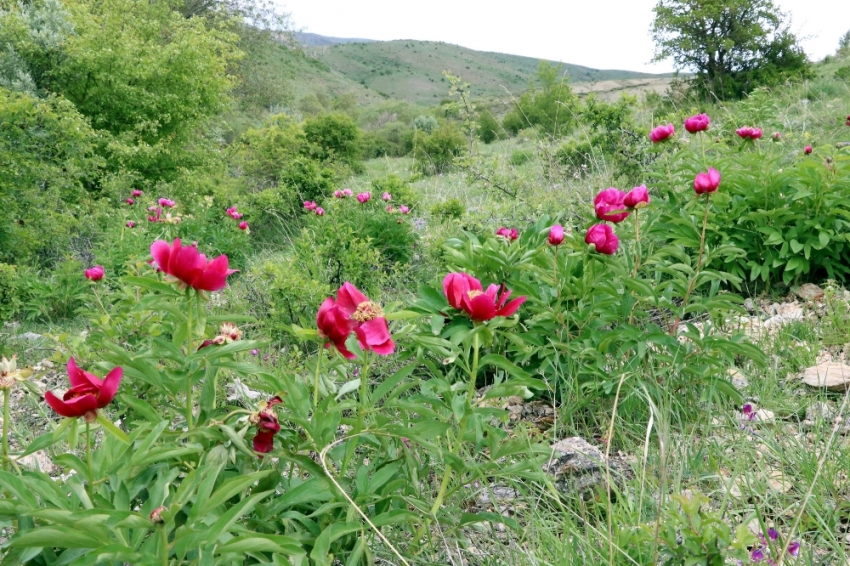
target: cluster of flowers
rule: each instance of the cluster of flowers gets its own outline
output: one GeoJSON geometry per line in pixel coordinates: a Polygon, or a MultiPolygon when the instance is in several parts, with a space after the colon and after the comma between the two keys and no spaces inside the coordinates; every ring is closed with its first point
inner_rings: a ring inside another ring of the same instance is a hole
{"type": "Polygon", "coordinates": [[[250,232],[248,224],[246,221],[242,221],[243,214],[238,211],[236,206],[233,206],[226,209],[226,214],[234,220],[240,221],[238,225],[239,229],[248,232],[250,232]]]}
{"type": "MultiPolygon", "coordinates": [[[[770,551],[770,544],[763,534],[759,532],[759,544],[753,548],[750,554],[750,558],[753,563],[758,563],[763,561],[770,566],[777,564],[769,555],[770,551]]],[[[799,541],[793,541],[788,545],[787,552],[792,556],[797,557],[799,553],[801,545],[799,541]]],[[[768,529],[768,538],[770,542],[774,542],[778,540],[780,534],[773,528],[768,529]]]]}
{"type": "Polygon", "coordinates": [[[153,213],[147,217],[149,222],[163,222],[169,224],[177,224],[181,222],[182,218],[176,215],[172,215],[171,211],[166,211],[163,217],[163,209],[172,209],[177,206],[175,201],[165,198],[161,198],[157,200],[158,206],[155,205],[148,208],[148,211],[153,213]]]}
{"type": "MultiPolygon", "coordinates": [[[[601,191],[594,199],[594,207],[596,215],[599,220],[616,224],[622,222],[634,211],[647,206],[651,201],[645,184],[634,188],[627,193],[613,187],[601,191]]],[[[613,255],[619,249],[619,239],[609,224],[602,223],[591,226],[588,230],[584,241],[589,245],[593,244],[597,252],[608,255],[613,255]]]]}
{"type": "Polygon", "coordinates": [[[322,216],[325,214],[325,210],[321,207],[317,205],[316,201],[307,201],[303,202],[305,210],[314,212],[318,216],[322,216]]]}
{"type": "Polygon", "coordinates": [[[496,231],[496,235],[504,238],[511,242],[517,240],[519,236],[517,229],[513,228],[510,229],[505,227],[501,227],[496,231]]]}
{"type": "Polygon", "coordinates": [[[131,197],[128,197],[125,202],[129,205],[134,205],[135,203],[135,198],[139,197],[143,195],[143,191],[137,189],[133,189],[131,193],[131,197]]]}

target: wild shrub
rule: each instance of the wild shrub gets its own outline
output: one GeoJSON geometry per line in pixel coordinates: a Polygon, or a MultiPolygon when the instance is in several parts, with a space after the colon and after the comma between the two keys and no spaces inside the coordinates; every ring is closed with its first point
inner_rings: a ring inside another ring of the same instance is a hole
{"type": "Polygon", "coordinates": [[[464,154],[467,150],[468,142],[462,132],[452,123],[446,122],[429,134],[422,131],[416,131],[413,140],[413,156],[416,161],[416,166],[419,171],[431,175],[445,172],[450,169],[456,158],[464,154]]]}

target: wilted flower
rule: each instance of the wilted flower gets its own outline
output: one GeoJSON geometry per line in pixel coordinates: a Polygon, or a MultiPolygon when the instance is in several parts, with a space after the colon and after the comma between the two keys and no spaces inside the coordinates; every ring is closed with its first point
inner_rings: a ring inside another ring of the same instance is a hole
{"type": "Polygon", "coordinates": [[[159,198],[158,201],[159,206],[166,208],[172,208],[176,206],[176,205],[175,201],[165,198],[159,198]]]}
{"type": "Polygon", "coordinates": [[[126,222],[126,227],[130,228],[134,228],[136,224],[134,221],[131,220],[126,222]]]}
{"type": "Polygon", "coordinates": [[[118,389],[123,375],[122,367],[116,367],[102,380],[94,375],[79,369],[76,364],[74,358],[70,358],[67,366],[68,378],[72,387],[60,399],[49,391],[45,393],[45,400],[52,409],[63,417],[76,418],[84,415],[87,422],[93,422],[96,418],[96,410],[107,406],[113,399],[118,389]]]}
{"type": "Polygon", "coordinates": [[[388,205],[386,208],[386,212],[389,213],[393,213],[394,211],[392,205],[388,205]]]}
{"type": "Polygon", "coordinates": [[[151,207],[147,210],[154,212],[154,214],[148,216],[148,222],[161,222],[162,220],[161,216],[162,210],[161,208],[151,207]]]}
{"type": "Polygon", "coordinates": [[[774,133],[772,137],[774,142],[776,142],[780,141],[781,138],[781,134],[778,132],[774,132],[774,133]]]}
{"type": "Polygon", "coordinates": [[[473,321],[481,322],[490,320],[498,316],[512,316],[525,301],[527,297],[518,297],[508,302],[511,291],[492,283],[484,292],[481,282],[468,274],[451,272],[443,279],[443,289],[449,303],[453,308],[465,311],[473,321]]]}
{"type": "Polygon", "coordinates": [[[242,331],[235,325],[225,321],[220,327],[218,336],[213,339],[213,343],[218,345],[227,344],[240,340],[242,336],[242,331]]]}
{"type": "Polygon", "coordinates": [[[635,209],[646,207],[650,202],[650,197],[647,189],[645,185],[641,185],[634,188],[626,194],[623,201],[626,208],[635,209]]]}
{"type": "Polygon", "coordinates": [[[685,128],[688,132],[693,134],[698,132],[708,130],[710,123],[710,117],[705,113],[693,116],[685,120],[684,124],[685,128]]]}
{"type": "Polygon", "coordinates": [[[353,285],[346,281],[337,292],[336,307],[356,323],[353,329],[358,339],[361,349],[366,350],[371,350],[380,355],[386,356],[394,353],[395,345],[389,334],[388,325],[381,306],[377,303],[371,301],[353,285]]]}
{"type": "Polygon", "coordinates": [[[650,138],[653,143],[659,143],[667,140],[672,137],[675,133],[675,129],[673,124],[664,125],[658,126],[652,130],[650,134],[650,138]]]}
{"type": "Polygon", "coordinates": [[[277,415],[273,408],[276,405],[282,403],[282,399],[276,395],[268,401],[261,402],[258,411],[250,416],[250,421],[257,426],[257,432],[253,440],[253,447],[256,452],[263,454],[273,451],[273,440],[274,436],[280,429],[277,415]]]}
{"type": "Polygon", "coordinates": [[[133,198],[127,198],[126,201],[127,204],[130,205],[134,205],[135,203],[135,202],[133,198]]]}
{"type": "Polygon", "coordinates": [[[606,224],[597,224],[590,227],[586,235],[585,242],[589,245],[594,244],[597,252],[608,255],[613,255],[618,250],[619,240],[611,227],[606,224]]]}
{"type": "Polygon", "coordinates": [[[813,149],[811,145],[807,145],[804,149],[804,153],[807,155],[812,153],[813,149]]]}
{"type": "Polygon", "coordinates": [[[29,374],[29,370],[23,372],[17,368],[17,356],[13,354],[10,360],[5,357],[0,358],[0,390],[7,390],[12,388],[18,380],[20,381],[29,374]]]}
{"type": "Polygon", "coordinates": [[[335,198],[344,198],[344,196],[345,196],[341,190],[335,190],[333,194],[335,198]]]}
{"type": "Polygon", "coordinates": [[[409,214],[410,209],[406,206],[402,205],[399,208],[399,212],[402,214],[409,214]]]}
{"type": "Polygon", "coordinates": [[[105,272],[102,266],[98,265],[84,271],[84,273],[86,278],[92,281],[97,281],[101,280],[104,276],[105,272]]]}
{"type": "Polygon", "coordinates": [[[325,210],[321,207],[317,207],[314,212],[318,216],[324,216],[325,214],[325,210]]]}
{"type": "Polygon", "coordinates": [[[247,222],[245,221],[241,221],[238,226],[239,229],[243,231],[247,231],[249,228],[249,226],[247,222]]]}
{"type": "Polygon", "coordinates": [[[210,262],[204,254],[200,254],[195,245],[183,247],[180,238],[176,238],[171,246],[163,240],[158,240],[151,245],[151,253],[154,259],[152,266],[177,279],[183,284],[199,291],[217,291],[225,287],[227,276],[237,271],[228,268],[228,257],[222,254],[210,262]]]}
{"type": "Polygon", "coordinates": [[[244,214],[239,213],[236,206],[231,207],[226,209],[226,214],[235,220],[238,220],[242,218],[244,214]]]}
{"type": "Polygon", "coordinates": [[[143,195],[143,191],[137,189],[133,189],[135,190],[132,190],[131,195],[133,197],[138,197],[143,195]]]}
{"type": "Polygon", "coordinates": [[[384,192],[382,195],[382,200],[386,201],[390,201],[392,198],[391,194],[387,192],[384,192]]]}
{"type": "Polygon", "coordinates": [[[763,133],[761,129],[749,126],[745,126],[736,130],[737,135],[742,138],[745,139],[755,140],[761,138],[763,133]]]}
{"type": "Polygon", "coordinates": [[[719,172],[713,168],[709,168],[708,172],[702,172],[696,175],[694,182],[694,189],[697,195],[712,193],[718,189],[721,180],[721,176],[719,172]]]}
{"type": "Polygon", "coordinates": [[[303,205],[305,210],[312,211],[313,211],[317,208],[318,204],[314,201],[304,201],[303,205]]]}
{"type": "Polygon", "coordinates": [[[621,222],[631,214],[627,209],[624,202],[626,194],[618,189],[611,187],[600,192],[594,199],[594,206],[596,215],[599,219],[617,223],[621,222]]]}
{"type": "Polygon", "coordinates": [[[348,188],[346,188],[342,190],[342,195],[345,197],[349,197],[353,195],[353,193],[352,189],[348,188]]]}
{"type": "Polygon", "coordinates": [[[371,199],[371,192],[362,192],[357,195],[357,200],[362,204],[366,203],[367,202],[371,199]]]}
{"type": "Polygon", "coordinates": [[[558,246],[563,243],[565,236],[564,230],[562,226],[557,224],[550,227],[548,238],[549,245],[558,246]]]}
{"type": "Polygon", "coordinates": [[[509,229],[505,227],[502,227],[497,230],[495,234],[498,236],[504,237],[510,241],[515,241],[518,237],[518,231],[515,229],[509,229]]]}

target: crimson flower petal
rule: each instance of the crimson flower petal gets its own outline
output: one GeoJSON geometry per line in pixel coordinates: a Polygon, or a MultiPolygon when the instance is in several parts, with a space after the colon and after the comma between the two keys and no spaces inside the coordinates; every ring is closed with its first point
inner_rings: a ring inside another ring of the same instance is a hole
{"type": "Polygon", "coordinates": [[[82,385],[89,385],[99,389],[102,385],[102,380],[92,374],[79,369],[73,357],[68,360],[67,368],[68,378],[73,388],[82,385]]]}
{"type": "Polygon", "coordinates": [[[394,351],[394,344],[389,333],[387,321],[384,317],[380,317],[360,324],[355,330],[359,341],[363,349],[370,349],[380,355],[391,355],[394,351]]]}
{"type": "Polygon", "coordinates": [[[467,298],[465,302],[466,311],[473,320],[480,321],[485,321],[490,320],[496,316],[496,310],[494,298],[485,293],[471,298],[467,298]]]}
{"type": "Polygon", "coordinates": [[[503,307],[497,310],[496,315],[505,317],[512,316],[526,300],[526,297],[522,296],[514,299],[509,302],[503,307]]]}
{"type": "Polygon", "coordinates": [[[357,309],[358,305],[369,300],[368,298],[353,285],[349,282],[346,281],[339,289],[337,295],[337,305],[349,318],[357,309]]]}
{"type": "Polygon", "coordinates": [[[271,452],[273,449],[274,432],[261,429],[258,430],[253,440],[253,447],[255,451],[263,454],[271,452]]]}
{"type": "Polygon", "coordinates": [[[49,391],[45,393],[45,400],[48,404],[55,412],[64,417],[75,418],[82,416],[89,412],[97,409],[98,405],[97,398],[91,394],[80,396],[67,401],[61,400],[49,391]]]}
{"type": "Polygon", "coordinates": [[[123,369],[120,367],[115,367],[104,379],[97,398],[98,408],[103,408],[111,402],[116,394],[123,376],[123,369]]]}

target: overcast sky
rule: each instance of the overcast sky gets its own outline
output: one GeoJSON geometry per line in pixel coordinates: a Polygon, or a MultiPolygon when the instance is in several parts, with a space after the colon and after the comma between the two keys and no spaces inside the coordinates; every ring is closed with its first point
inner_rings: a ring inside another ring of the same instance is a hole
{"type": "MultiPolygon", "coordinates": [[[[655,0],[524,0],[511,2],[499,0],[274,0],[291,14],[297,27],[309,32],[338,37],[355,37],[379,40],[406,39],[442,41],[480,50],[501,52],[589,66],[593,68],[661,72],[673,70],[670,62],[651,64],[654,47],[649,34],[655,0]]],[[[836,51],[839,38],[850,28],[850,0],[776,0],[780,7],[791,14],[794,31],[804,38],[803,44],[810,57],[819,59],[836,51]]]]}

